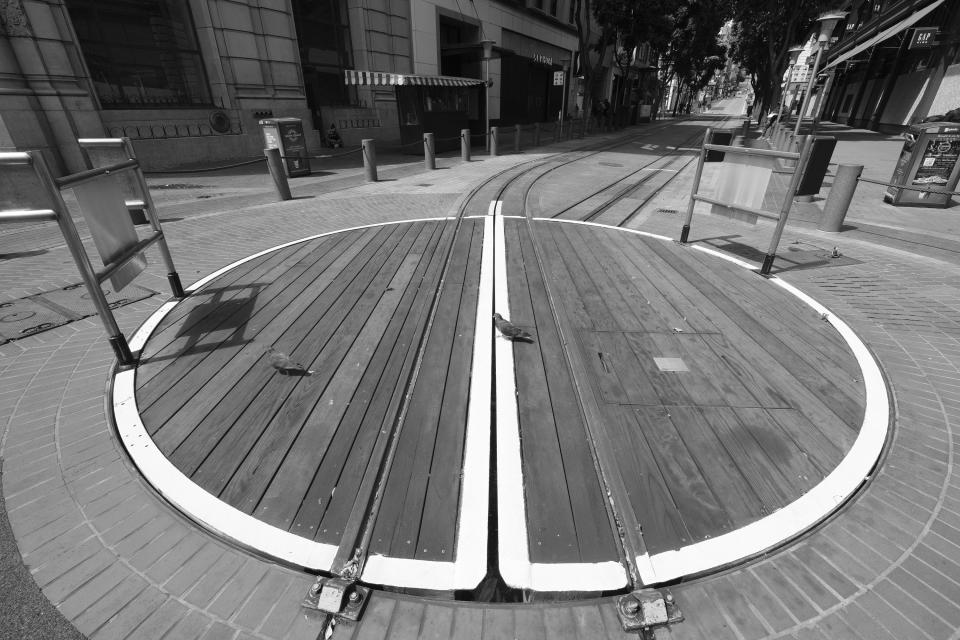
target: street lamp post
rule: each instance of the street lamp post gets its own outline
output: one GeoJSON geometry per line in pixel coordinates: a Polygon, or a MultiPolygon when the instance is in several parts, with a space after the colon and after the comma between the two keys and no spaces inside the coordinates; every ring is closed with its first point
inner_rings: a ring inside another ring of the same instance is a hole
{"type": "Polygon", "coordinates": [[[817,40],[817,53],[814,65],[809,78],[807,88],[797,120],[794,132],[794,139],[798,136],[801,123],[809,101],[813,86],[816,80],[820,64],[823,51],[825,50],[831,35],[838,22],[846,17],[848,11],[834,11],[819,15],[817,20],[820,24],[820,31],[817,40]]]}
{"type": "Polygon", "coordinates": [[[789,62],[787,74],[787,79],[781,93],[781,99],[779,104],[776,119],[779,131],[782,124],[782,120],[783,108],[785,104],[785,99],[789,89],[796,63],[803,48],[800,44],[789,48],[789,62]]]}
{"type": "Polygon", "coordinates": [[[484,92],[485,100],[485,130],[484,134],[485,140],[485,149],[490,150],[490,100],[489,96],[491,83],[489,68],[494,42],[493,40],[482,40],[481,42],[483,49],[484,76],[485,86],[484,92]]]}

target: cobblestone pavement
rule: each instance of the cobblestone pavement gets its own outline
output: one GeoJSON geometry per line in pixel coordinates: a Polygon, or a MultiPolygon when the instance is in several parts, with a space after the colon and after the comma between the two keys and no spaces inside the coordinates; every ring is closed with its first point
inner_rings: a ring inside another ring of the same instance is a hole
{"type": "MultiPolygon", "coordinates": [[[[857,228],[837,234],[816,231],[814,222],[788,225],[779,253],[789,259],[791,249],[842,253],[843,258],[801,269],[788,260],[776,262],[775,272],[823,303],[858,332],[879,359],[895,399],[895,429],[881,466],[859,496],[821,526],[787,548],[725,573],[673,589],[688,621],[657,633],[658,638],[917,640],[960,639],[960,481],[954,473],[954,431],[960,421],[960,254],[948,229],[957,210],[896,213],[860,196],[849,220],[857,228]],[[882,229],[886,241],[880,242],[862,229],[882,229]]],[[[310,577],[262,560],[223,543],[180,516],[141,482],[114,440],[104,410],[104,393],[114,359],[97,318],[89,318],[0,346],[0,451],[5,507],[23,562],[42,593],[80,633],[92,638],[317,638],[320,623],[298,609],[310,577]]],[[[462,195],[485,175],[532,157],[527,154],[460,164],[429,174],[398,168],[396,179],[375,184],[345,183],[327,175],[294,191],[302,198],[283,203],[272,202],[268,189],[169,204],[161,210],[184,284],[255,251],[309,235],[369,223],[444,215],[453,211],[462,195]]],[[[73,264],[54,233],[20,229],[18,237],[0,233],[0,301],[78,281],[73,264]]],[[[762,222],[754,226],[698,212],[690,240],[764,252],[772,226],[762,222]]],[[[638,213],[630,226],[677,237],[681,214],[657,213],[657,208],[684,211],[690,183],[682,179],[638,213]]],[[[166,298],[164,293],[118,309],[117,319],[128,334],[166,298]]],[[[165,293],[167,278],[153,252],[147,275],[137,282],[165,293]]]]}

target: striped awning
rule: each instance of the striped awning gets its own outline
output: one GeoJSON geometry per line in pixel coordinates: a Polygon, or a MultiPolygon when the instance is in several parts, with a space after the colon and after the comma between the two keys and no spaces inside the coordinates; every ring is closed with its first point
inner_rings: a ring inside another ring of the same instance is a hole
{"type": "Polygon", "coordinates": [[[481,79],[445,76],[432,76],[356,70],[345,70],[345,82],[349,85],[412,86],[435,86],[458,87],[480,86],[484,83],[481,79]]]}

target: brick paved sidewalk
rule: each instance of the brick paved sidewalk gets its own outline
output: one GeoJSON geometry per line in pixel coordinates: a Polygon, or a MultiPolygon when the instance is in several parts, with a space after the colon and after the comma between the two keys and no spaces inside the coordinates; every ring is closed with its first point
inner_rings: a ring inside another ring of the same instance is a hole
{"type": "MultiPolygon", "coordinates": [[[[954,474],[954,429],[960,419],[960,263],[932,257],[915,241],[894,248],[874,243],[865,234],[825,234],[807,225],[789,226],[781,247],[840,248],[847,262],[778,273],[828,306],[858,332],[878,356],[896,398],[896,428],[883,464],[860,496],[820,528],[784,550],[730,572],[673,589],[689,621],[657,634],[661,638],[960,639],[960,481],[954,474]]],[[[3,459],[3,495],[21,555],[44,594],[83,634],[93,638],[316,638],[321,628],[297,606],[310,583],[309,577],[260,560],[221,542],[180,517],[141,482],[114,441],[103,408],[113,356],[94,317],[0,347],[0,455],[3,459]]],[[[299,237],[360,224],[441,215],[450,211],[465,191],[483,175],[517,162],[510,156],[285,203],[255,203],[239,208],[213,206],[168,225],[173,252],[185,284],[249,253],[299,237]]],[[[4,293],[29,291],[38,277],[54,282],[72,277],[68,256],[55,246],[44,254],[0,262],[4,293]]],[[[698,213],[690,239],[717,238],[764,250],[771,225],[749,225],[698,213]]],[[[634,221],[636,228],[677,236],[679,216],[655,213],[656,207],[682,209],[687,193],[678,187],[650,204],[634,221]]],[[[156,297],[121,308],[116,315],[126,333],[134,329],[161,301],[156,297]]],[[[164,292],[165,279],[153,260],[145,283],[164,292]]],[[[334,637],[348,637],[349,628],[339,628],[334,637]]],[[[568,635],[577,637],[572,617],[568,635]]],[[[484,637],[482,625],[472,637],[484,637]]]]}

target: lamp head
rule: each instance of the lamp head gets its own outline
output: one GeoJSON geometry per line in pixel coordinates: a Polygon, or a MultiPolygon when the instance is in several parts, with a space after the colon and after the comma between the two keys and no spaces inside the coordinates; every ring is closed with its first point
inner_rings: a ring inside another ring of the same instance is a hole
{"type": "Polygon", "coordinates": [[[818,42],[822,44],[828,42],[838,22],[846,18],[848,11],[832,11],[821,14],[816,20],[820,23],[820,30],[818,38],[818,42]]]}
{"type": "Polygon", "coordinates": [[[481,44],[483,48],[483,58],[487,60],[492,59],[492,51],[495,41],[491,40],[482,40],[481,44]]]}

